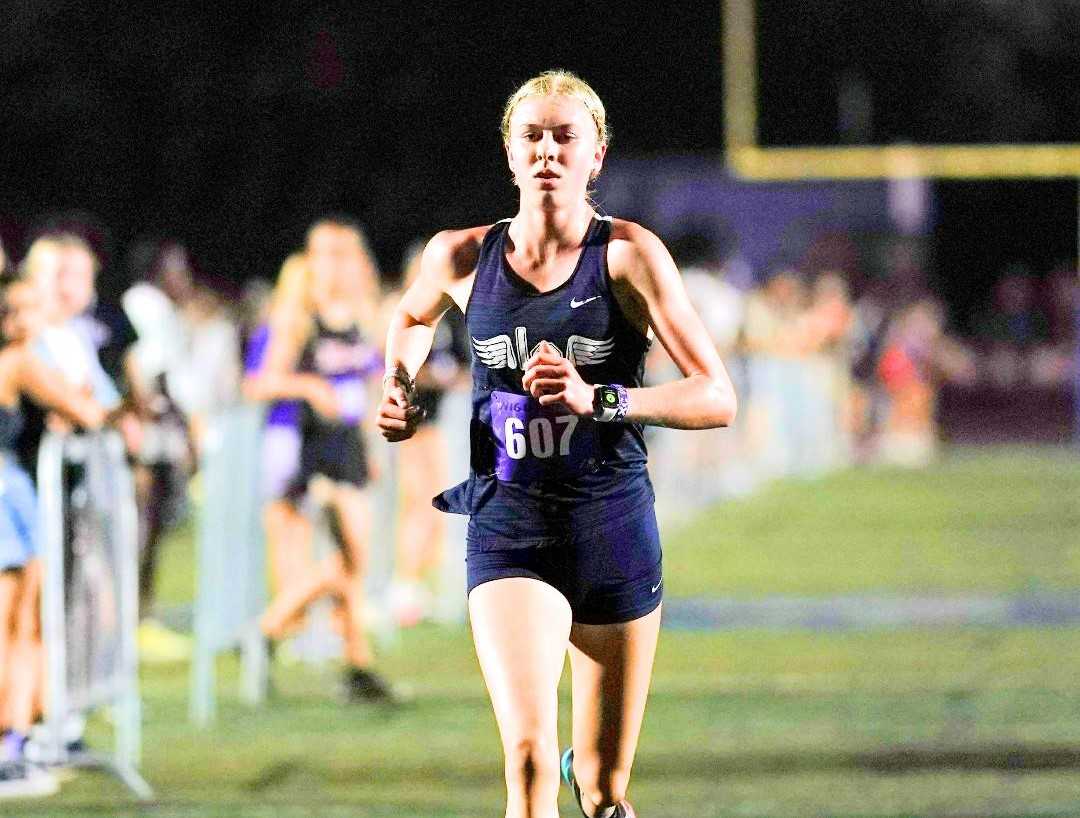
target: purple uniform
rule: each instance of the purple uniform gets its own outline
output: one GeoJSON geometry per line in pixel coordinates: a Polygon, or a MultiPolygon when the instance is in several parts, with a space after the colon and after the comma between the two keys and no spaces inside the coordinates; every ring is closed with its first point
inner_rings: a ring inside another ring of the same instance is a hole
{"type": "Polygon", "coordinates": [[[303,494],[311,477],[318,474],[339,482],[362,486],[368,482],[368,466],[363,436],[359,425],[368,409],[367,379],[383,372],[383,361],[378,349],[367,342],[355,324],[341,330],[333,330],[316,319],[314,333],[302,353],[297,371],[316,374],[330,382],[338,398],[339,417],[333,420],[322,417],[307,404],[303,405],[300,424],[301,436],[300,469],[288,489],[288,495],[295,499],[303,494]]]}
{"type": "MultiPolygon", "coordinates": [[[[299,471],[301,442],[299,425],[301,412],[301,401],[273,401],[267,409],[263,438],[261,480],[262,496],[266,499],[278,499],[284,496],[299,471]]],[[[271,333],[269,325],[263,324],[256,328],[250,337],[245,352],[244,363],[245,375],[252,375],[260,371],[265,364],[271,333]]]]}

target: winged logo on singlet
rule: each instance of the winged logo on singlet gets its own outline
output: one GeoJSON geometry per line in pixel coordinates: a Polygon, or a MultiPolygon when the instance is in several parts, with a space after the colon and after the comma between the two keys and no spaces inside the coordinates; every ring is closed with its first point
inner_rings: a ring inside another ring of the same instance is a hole
{"type": "MultiPolygon", "coordinates": [[[[527,337],[527,328],[518,326],[513,339],[506,333],[483,340],[472,338],[473,349],[478,359],[487,367],[493,369],[509,368],[514,369],[524,369],[524,364],[539,347],[539,343],[530,347],[527,337]]],[[[577,335],[572,335],[567,339],[565,356],[577,367],[600,364],[609,357],[614,347],[614,338],[599,340],[577,335]]],[[[565,353],[557,345],[553,344],[561,355],[565,353]]]]}

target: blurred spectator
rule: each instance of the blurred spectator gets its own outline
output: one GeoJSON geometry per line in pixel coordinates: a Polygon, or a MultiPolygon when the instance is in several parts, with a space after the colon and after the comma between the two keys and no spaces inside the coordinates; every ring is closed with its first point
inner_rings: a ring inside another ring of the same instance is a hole
{"type": "Polygon", "coordinates": [[[145,276],[124,294],[124,307],[146,341],[141,346],[139,357],[145,381],[167,396],[182,413],[187,422],[193,448],[198,452],[209,416],[236,401],[239,395],[240,371],[239,334],[235,320],[226,309],[222,296],[209,284],[197,281],[186,249],[179,244],[168,242],[162,245],[145,276]]]}
{"type": "MultiPolygon", "coordinates": [[[[702,231],[688,232],[671,243],[672,255],[681,273],[684,285],[717,349],[724,359],[735,349],[743,319],[745,297],[741,289],[732,282],[727,261],[722,259],[712,240],[702,231]]],[[[730,264],[741,264],[739,260],[733,257],[730,264]]]]}
{"type": "Polygon", "coordinates": [[[119,402],[119,392],[103,368],[91,343],[77,328],[74,320],[81,310],[78,303],[61,295],[60,282],[68,248],[80,239],[69,235],[40,237],[32,244],[22,265],[22,275],[37,287],[43,308],[45,325],[37,340],[39,352],[51,365],[59,369],[71,384],[77,388],[89,390],[100,403],[111,407],[119,402]]]}
{"type": "Polygon", "coordinates": [[[1048,333],[1047,343],[1036,348],[1031,356],[1030,379],[1033,385],[1041,387],[1068,387],[1073,377],[1074,351],[1077,337],[1074,317],[1075,311],[1080,305],[1080,276],[1073,264],[1060,265],[1049,274],[1041,289],[1042,308],[1047,321],[1048,333]]]}
{"type": "Polygon", "coordinates": [[[44,658],[39,610],[42,573],[40,564],[37,503],[32,480],[11,453],[23,423],[18,400],[23,394],[69,421],[87,428],[98,428],[106,419],[105,409],[84,391],[72,388],[65,378],[34,355],[35,343],[45,325],[40,289],[34,284],[5,275],[0,278],[3,345],[0,349],[0,549],[0,733],[0,783],[5,796],[43,794],[57,790],[56,779],[27,762],[24,753],[34,719],[40,715],[44,692],[44,658]]]}
{"type": "Polygon", "coordinates": [[[221,295],[208,285],[199,283],[193,287],[190,298],[181,307],[182,345],[178,351],[168,376],[169,392],[187,419],[191,439],[197,453],[201,451],[210,417],[239,400],[241,375],[239,330],[236,321],[226,308],[221,295]]]}
{"type": "Polygon", "coordinates": [[[939,442],[935,411],[938,385],[944,379],[972,383],[976,376],[975,364],[965,349],[944,334],[944,316],[940,305],[933,299],[923,298],[900,311],[891,323],[878,365],[878,373],[887,397],[887,406],[878,443],[878,454],[884,462],[913,467],[929,464],[936,454],[939,442]]]}
{"type": "Polygon", "coordinates": [[[744,349],[751,354],[765,354],[776,357],[797,359],[805,356],[807,339],[801,319],[805,309],[807,297],[805,283],[800,273],[792,268],[781,268],[772,272],[761,289],[753,292],[747,300],[743,333],[744,349]]]}
{"type": "Polygon", "coordinates": [[[875,437],[884,409],[884,400],[877,371],[877,364],[886,339],[892,307],[889,297],[888,281],[880,279],[870,284],[853,305],[851,336],[851,379],[849,405],[850,434],[853,460],[858,463],[871,459],[874,453],[875,437]]]}
{"type": "Polygon", "coordinates": [[[1037,302],[1036,280],[1025,267],[1015,265],[995,284],[992,303],[979,322],[977,334],[984,351],[983,374],[990,383],[999,388],[1006,389],[1031,382],[1033,361],[1049,340],[1049,325],[1037,302]]]}
{"type": "MultiPolygon", "coordinates": [[[[162,247],[160,258],[156,256],[156,244],[153,252],[135,272],[136,283],[124,293],[121,304],[139,334],[134,351],[134,390],[141,419],[140,435],[134,446],[134,478],[139,518],[139,592],[140,624],[138,637],[141,660],[149,662],[170,662],[182,660],[190,654],[190,641],[166,628],[154,615],[156,576],[160,544],[168,526],[179,518],[191,464],[186,422],[168,391],[167,380],[174,353],[181,341],[180,320],[173,302],[157,284],[161,260],[169,251],[162,247]]],[[[139,247],[133,253],[147,248],[139,247]]]]}
{"type": "Polygon", "coordinates": [[[809,450],[807,470],[819,473],[849,463],[852,454],[853,408],[851,404],[852,338],[854,327],[854,310],[849,300],[847,282],[839,272],[827,270],[818,274],[814,282],[811,298],[804,320],[807,337],[807,355],[804,376],[808,380],[804,397],[809,450]]]}
{"type": "Polygon", "coordinates": [[[57,237],[60,248],[60,262],[57,278],[57,297],[63,313],[71,316],[72,325],[96,351],[99,362],[114,384],[122,392],[126,392],[134,377],[131,368],[134,364],[133,347],[137,339],[135,329],[122,309],[99,299],[96,283],[100,263],[89,244],[74,234],[63,234],[57,237]]]}
{"type": "Polygon", "coordinates": [[[179,519],[188,475],[195,469],[202,438],[212,414],[237,400],[239,388],[239,358],[237,329],[225,312],[220,298],[207,286],[196,282],[186,249],[175,242],[164,242],[132,251],[139,267],[136,282],[123,296],[123,307],[140,334],[135,354],[140,409],[145,423],[137,452],[136,487],[140,510],[140,653],[148,661],[177,661],[190,654],[189,640],[165,628],[153,615],[159,547],[169,524],[179,519]]]}
{"type": "MultiPolygon", "coordinates": [[[[740,395],[745,384],[744,368],[737,352],[746,300],[744,293],[730,281],[730,274],[745,275],[744,261],[732,252],[726,260],[707,225],[699,225],[671,241],[671,252],[682,277],[684,286],[740,395]]],[[[718,497],[745,494],[752,486],[752,477],[744,455],[745,424],[739,419],[734,428],[703,430],[690,434],[672,434],[657,428],[647,429],[652,451],[649,471],[659,485],[689,472],[702,475],[703,479],[686,481],[668,495],[679,496],[679,502],[691,505],[702,504],[718,497]]],[[[661,344],[653,344],[647,359],[647,379],[653,383],[681,376],[661,344]]],[[[729,250],[735,250],[735,242],[729,242],[729,250]]]]}
{"type": "MultiPolygon", "coordinates": [[[[78,315],[72,302],[60,298],[59,285],[67,238],[62,235],[45,235],[33,241],[20,265],[19,274],[36,288],[41,305],[42,327],[34,341],[36,354],[50,366],[58,370],[72,387],[92,396],[102,405],[111,408],[120,403],[120,393],[100,364],[92,344],[77,329],[73,319],[78,315]]],[[[17,446],[20,460],[29,473],[36,477],[37,450],[46,426],[46,413],[35,405],[27,403],[24,407],[25,421],[17,446]]],[[[63,425],[57,417],[52,422],[63,425]]]]}
{"type": "Polygon", "coordinates": [[[1050,273],[1044,287],[1044,301],[1051,343],[1056,346],[1070,348],[1077,338],[1077,329],[1075,325],[1075,312],[1080,306],[1080,273],[1074,263],[1068,262],[1059,265],[1050,273]]]}
{"type": "Polygon", "coordinates": [[[796,473],[804,456],[804,437],[802,433],[801,374],[809,349],[807,328],[804,320],[807,298],[805,284],[799,272],[790,268],[781,268],[773,271],[761,289],[751,293],[747,299],[742,341],[747,358],[748,392],[744,405],[747,431],[747,455],[762,478],[796,473]]]}

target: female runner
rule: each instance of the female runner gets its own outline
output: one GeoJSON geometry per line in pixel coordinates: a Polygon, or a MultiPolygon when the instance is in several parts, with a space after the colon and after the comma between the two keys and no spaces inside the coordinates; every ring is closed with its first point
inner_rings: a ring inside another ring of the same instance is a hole
{"type": "Polygon", "coordinates": [[[635,815],[625,796],[646,700],[660,621],[661,554],[642,432],[644,423],[691,429],[730,425],[737,406],[728,375],[684,290],[671,256],[655,235],[635,223],[596,215],[587,190],[602,168],[608,142],[603,104],[587,84],[568,72],[552,71],[529,80],[509,99],[501,129],[509,167],[520,194],[517,215],[492,225],[439,233],[426,246],[419,278],[404,296],[390,324],[380,428],[390,442],[411,437],[422,413],[412,400],[414,377],[427,356],[436,322],[454,303],[463,310],[474,351],[470,479],[434,499],[439,509],[470,515],[467,548],[469,608],[475,646],[495,712],[504,751],[508,818],[558,816],[557,686],[569,642],[572,673],[573,745],[563,756],[562,773],[587,818],[635,815]],[[641,380],[644,358],[654,332],[684,375],[680,380],[645,388],[641,380]]]}
{"type": "Polygon", "coordinates": [[[344,605],[345,695],[348,702],[393,702],[393,690],[371,667],[373,660],[365,614],[364,581],[368,563],[370,520],[368,490],[369,470],[362,428],[369,405],[365,380],[382,369],[378,350],[367,342],[365,331],[375,323],[377,274],[361,228],[341,217],[322,218],[307,231],[306,254],[311,276],[312,322],[294,327],[300,332],[280,332],[270,337],[264,370],[257,383],[248,383],[248,394],[260,400],[302,400],[300,463],[283,496],[288,502],[281,510],[292,519],[285,531],[303,530],[301,502],[315,478],[321,482],[334,515],[329,518],[340,549],[281,588],[259,621],[265,635],[280,640],[311,601],[330,592],[344,605]]]}

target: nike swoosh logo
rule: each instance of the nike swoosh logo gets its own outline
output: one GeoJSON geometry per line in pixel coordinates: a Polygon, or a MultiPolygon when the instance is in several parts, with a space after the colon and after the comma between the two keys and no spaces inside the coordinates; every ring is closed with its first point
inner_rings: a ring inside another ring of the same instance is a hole
{"type": "Polygon", "coordinates": [[[575,309],[601,297],[602,296],[596,295],[581,301],[577,301],[576,299],[572,299],[570,303],[571,309],[575,309]]]}
{"type": "Polygon", "coordinates": [[[651,592],[654,593],[661,587],[663,580],[661,579],[656,585],[651,587],[651,592]]]}

